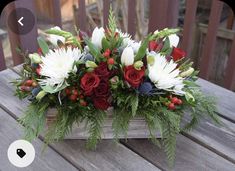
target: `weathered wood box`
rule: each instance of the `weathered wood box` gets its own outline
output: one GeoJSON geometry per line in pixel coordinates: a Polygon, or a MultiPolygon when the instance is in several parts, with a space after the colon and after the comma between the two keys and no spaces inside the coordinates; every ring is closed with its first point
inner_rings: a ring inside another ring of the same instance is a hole
{"type": "MultiPolygon", "coordinates": [[[[133,119],[132,119],[129,124],[129,129],[127,134],[127,138],[149,138],[149,132],[148,127],[143,117],[137,117],[133,119]]],[[[89,136],[88,132],[85,128],[85,123],[81,123],[78,127],[78,125],[74,125],[73,130],[71,134],[65,137],[65,139],[87,139],[89,136]]],[[[112,114],[111,109],[108,113],[108,117],[104,122],[103,128],[102,139],[113,139],[114,137],[112,127],[112,114]]],[[[49,109],[47,113],[47,125],[51,124],[55,119],[56,118],[57,110],[55,109],[49,109]]],[[[157,138],[161,138],[160,133],[157,132],[156,135],[157,138]]],[[[125,135],[119,135],[120,138],[126,138],[125,135]]]]}

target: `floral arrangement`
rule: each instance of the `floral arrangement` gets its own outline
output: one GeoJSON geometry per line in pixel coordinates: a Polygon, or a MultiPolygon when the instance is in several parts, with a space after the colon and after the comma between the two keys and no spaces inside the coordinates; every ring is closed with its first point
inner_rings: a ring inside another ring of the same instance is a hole
{"type": "Polygon", "coordinates": [[[16,88],[16,95],[22,99],[27,97],[30,102],[24,116],[19,120],[25,127],[25,134],[27,139],[31,140],[36,137],[42,132],[45,131],[45,141],[48,143],[62,139],[66,134],[70,133],[74,124],[78,124],[85,121],[89,132],[89,137],[87,143],[88,147],[95,147],[97,143],[101,138],[102,132],[102,124],[106,117],[108,108],[112,108],[112,128],[116,140],[120,136],[118,135],[127,133],[129,121],[135,117],[140,116],[144,118],[149,129],[150,139],[159,146],[163,146],[166,152],[169,161],[174,161],[176,141],[176,135],[183,131],[191,130],[199,121],[201,117],[209,117],[217,123],[219,123],[215,110],[215,103],[213,98],[205,96],[200,90],[200,88],[196,83],[198,71],[194,70],[190,61],[183,50],[177,47],[180,38],[175,34],[181,30],[177,29],[168,29],[168,28],[151,33],[141,42],[134,41],[129,34],[121,32],[116,26],[115,17],[110,11],[109,24],[106,29],[96,27],[93,32],[91,38],[79,31],[76,36],[57,27],[47,30],[47,41],[41,37],[38,38],[38,43],[40,47],[39,51],[33,54],[21,53],[27,59],[23,67],[23,73],[21,78],[15,82],[16,88]],[[56,108],[58,113],[54,122],[45,130],[46,113],[49,108],[56,108]],[[162,141],[155,137],[157,130],[161,133],[162,141]],[[190,115],[185,121],[183,117],[186,114],[190,115]]]}

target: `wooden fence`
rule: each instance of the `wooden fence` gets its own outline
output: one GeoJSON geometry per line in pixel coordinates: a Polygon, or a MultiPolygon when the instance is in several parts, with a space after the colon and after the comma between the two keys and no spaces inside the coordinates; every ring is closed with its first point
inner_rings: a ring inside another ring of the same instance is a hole
{"type": "MultiPolygon", "coordinates": [[[[223,2],[218,0],[213,0],[212,3],[210,16],[209,18],[208,29],[205,40],[204,47],[202,51],[200,70],[200,78],[208,79],[211,72],[211,68],[213,64],[213,53],[215,49],[216,45],[217,32],[219,27],[221,14],[223,6],[223,2]]],[[[148,31],[150,32],[167,27],[177,27],[178,15],[179,0],[150,0],[149,19],[149,24],[148,31]]],[[[14,65],[17,65],[23,62],[23,59],[15,52],[15,48],[19,45],[24,49],[30,52],[36,51],[38,47],[36,39],[37,35],[37,25],[35,25],[31,32],[25,35],[17,35],[12,32],[8,28],[8,32],[11,46],[13,61],[14,65]]],[[[193,30],[195,23],[196,12],[198,3],[198,0],[186,0],[186,10],[184,18],[184,23],[183,27],[181,48],[183,48],[186,52],[190,53],[192,48],[192,40],[193,30]]],[[[224,81],[224,87],[231,89],[233,88],[235,80],[235,38],[233,38],[233,42],[231,48],[229,58],[228,58],[224,81]]],[[[128,31],[131,35],[135,35],[136,29],[136,12],[135,10],[136,0],[128,0],[128,31]]],[[[86,16],[85,0],[78,0],[79,2],[78,16],[77,18],[78,28],[86,32],[87,21],[86,16]]],[[[6,9],[6,15],[10,13],[13,9],[21,7],[28,8],[34,14],[34,1],[30,0],[20,0],[15,2],[8,5],[6,9]]],[[[62,26],[61,14],[60,7],[60,0],[52,0],[54,5],[53,4],[54,18],[54,25],[62,26]]],[[[103,12],[104,26],[106,26],[108,21],[108,15],[110,4],[110,0],[103,0],[103,12]]],[[[0,42],[0,70],[6,69],[1,41],[0,42]]]]}

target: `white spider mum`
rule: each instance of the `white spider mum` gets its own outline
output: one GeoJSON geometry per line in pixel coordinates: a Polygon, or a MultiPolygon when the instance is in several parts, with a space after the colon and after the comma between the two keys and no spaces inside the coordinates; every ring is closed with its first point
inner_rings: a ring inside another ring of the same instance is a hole
{"type": "Polygon", "coordinates": [[[134,40],[131,39],[131,35],[130,35],[127,33],[123,33],[121,30],[117,29],[116,31],[119,33],[120,37],[124,38],[123,39],[122,46],[126,47],[127,46],[135,42],[134,41],[134,40]]]}
{"type": "Polygon", "coordinates": [[[171,91],[179,95],[183,95],[186,93],[182,90],[184,86],[183,82],[183,78],[179,76],[180,71],[181,70],[177,69],[177,64],[172,60],[169,61],[169,63],[165,57],[166,56],[161,56],[161,55],[154,52],[152,52],[148,55],[154,58],[154,62],[152,65],[148,64],[149,75],[148,75],[150,79],[155,85],[158,89],[162,89],[167,91],[171,91]]]}
{"type": "Polygon", "coordinates": [[[56,89],[60,87],[64,84],[66,78],[68,78],[70,72],[76,72],[77,70],[76,66],[74,66],[74,62],[82,58],[82,56],[81,51],[77,48],[68,47],[67,49],[63,48],[59,49],[55,49],[54,51],[50,50],[48,54],[47,53],[45,57],[42,57],[42,62],[40,65],[41,68],[40,75],[45,76],[46,78],[40,80],[40,85],[42,86],[46,86],[55,87],[56,89]]]}

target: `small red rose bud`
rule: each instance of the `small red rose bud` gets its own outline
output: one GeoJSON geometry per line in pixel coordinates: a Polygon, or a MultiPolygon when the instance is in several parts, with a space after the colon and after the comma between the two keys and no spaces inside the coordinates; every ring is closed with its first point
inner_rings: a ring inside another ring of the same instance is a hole
{"type": "Polygon", "coordinates": [[[158,46],[159,45],[155,42],[157,41],[150,41],[149,43],[149,47],[150,51],[155,51],[158,46]]]}
{"type": "Polygon", "coordinates": [[[115,62],[113,58],[109,58],[107,62],[109,65],[113,65],[115,62]]]}
{"type": "Polygon", "coordinates": [[[36,72],[39,76],[40,75],[41,69],[40,65],[37,69],[36,67],[36,72]]]}
{"type": "Polygon", "coordinates": [[[173,110],[175,109],[175,107],[174,103],[170,103],[168,106],[168,109],[173,110]]]}

